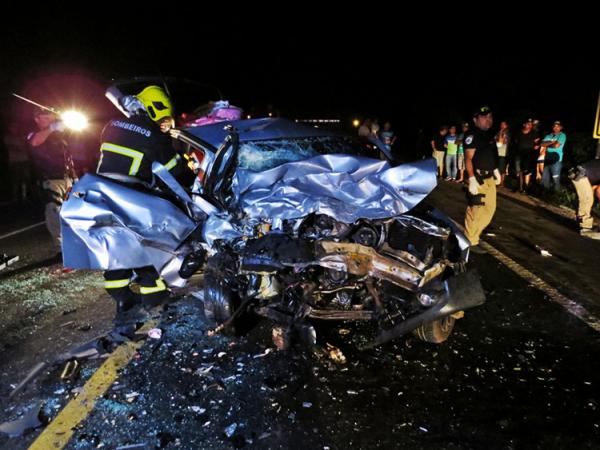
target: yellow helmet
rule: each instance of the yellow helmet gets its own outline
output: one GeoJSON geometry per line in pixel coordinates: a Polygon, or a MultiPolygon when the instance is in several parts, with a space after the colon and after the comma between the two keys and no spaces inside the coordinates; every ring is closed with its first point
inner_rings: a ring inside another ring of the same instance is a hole
{"type": "Polygon", "coordinates": [[[157,122],[166,117],[173,117],[173,111],[171,102],[165,91],[160,86],[152,85],[145,88],[136,96],[144,105],[148,114],[153,121],[157,122]]]}

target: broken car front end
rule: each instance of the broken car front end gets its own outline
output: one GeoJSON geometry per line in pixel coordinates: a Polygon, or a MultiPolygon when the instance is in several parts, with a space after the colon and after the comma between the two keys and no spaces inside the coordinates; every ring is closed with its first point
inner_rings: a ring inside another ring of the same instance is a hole
{"type": "Polygon", "coordinates": [[[205,312],[220,323],[230,320],[234,312],[244,305],[241,316],[230,322],[230,326],[241,325],[253,313],[269,318],[284,326],[289,337],[314,338],[313,320],[326,321],[369,321],[377,327],[376,337],[364,347],[378,345],[411,331],[424,341],[440,343],[451,334],[455,319],[462,311],[482,304],[485,299],[478,277],[472,271],[466,272],[463,250],[451,229],[435,223],[433,218],[423,219],[428,213],[421,211],[420,216],[408,215],[382,220],[362,220],[352,224],[342,223],[324,215],[311,215],[295,223],[284,223],[282,229],[271,231],[261,236],[241,239],[221,246],[218,253],[209,259],[205,274],[205,312]]]}
{"type": "Polygon", "coordinates": [[[282,119],[259,119],[175,130],[172,135],[190,148],[206,152],[206,176],[191,196],[159,165],[152,170],[169,192],[157,193],[102,177],[86,176],[76,185],[62,212],[65,264],[79,268],[112,269],[153,264],[171,286],[180,286],[199,264],[195,264],[193,255],[209,253],[204,276],[204,311],[223,327],[246,329],[259,317],[267,317],[282,326],[288,336],[315,342],[314,321],[358,321],[373,325],[377,331],[366,347],[377,345],[412,331],[423,340],[442,343],[451,333],[455,320],[464,310],[482,304],[485,298],[477,275],[465,269],[469,243],[450,219],[421,202],[436,186],[434,161],[428,160],[393,167],[387,162],[370,157],[351,137],[299,125],[282,119]],[[134,211],[125,206],[135,203],[134,211]]]}

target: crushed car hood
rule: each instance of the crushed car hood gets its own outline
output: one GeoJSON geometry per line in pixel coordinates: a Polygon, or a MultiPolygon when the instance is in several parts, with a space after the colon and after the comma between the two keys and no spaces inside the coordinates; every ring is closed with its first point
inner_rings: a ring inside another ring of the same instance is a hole
{"type": "Polygon", "coordinates": [[[263,172],[253,172],[248,170],[238,169],[233,186],[240,207],[246,215],[252,218],[273,219],[295,219],[312,213],[325,214],[343,222],[352,223],[361,218],[378,219],[396,216],[404,213],[411,209],[428,195],[436,187],[435,161],[431,159],[393,167],[386,162],[368,158],[346,155],[321,155],[306,160],[288,163],[263,172]]]}

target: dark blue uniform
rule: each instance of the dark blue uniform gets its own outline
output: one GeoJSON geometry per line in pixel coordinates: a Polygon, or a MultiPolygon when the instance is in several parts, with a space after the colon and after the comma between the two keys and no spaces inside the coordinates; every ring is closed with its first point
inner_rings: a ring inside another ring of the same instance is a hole
{"type": "Polygon", "coordinates": [[[472,149],[476,150],[472,161],[474,169],[485,172],[485,173],[490,172],[497,168],[498,164],[497,148],[494,135],[490,130],[484,131],[476,128],[470,133],[466,134],[463,146],[465,150],[472,149]]]}
{"type": "Polygon", "coordinates": [[[152,163],[156,161],[166,166],[176,179],[184,186],[188,186],[193,183],[194,175],[192,171],[188,169],[185,159],[177,154],[172,146],[170,137],[161,131],[158,125],[145,115],[138,115],[128,119],[119,119],[111,120],[105,127],[102,133],[101,156],[97,170],[98,174],[113,173],[132,176],[146,182],[152,182],[152,163]]]}

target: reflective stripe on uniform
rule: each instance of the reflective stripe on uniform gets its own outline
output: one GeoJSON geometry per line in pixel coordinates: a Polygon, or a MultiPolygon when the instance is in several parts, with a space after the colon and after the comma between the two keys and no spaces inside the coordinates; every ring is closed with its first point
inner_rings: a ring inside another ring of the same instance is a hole
{"type": "Polygon", "coordinates": [[[105,280],[105,281],[104,285],[105,289],[114,289],[126,287],[129,285],[130,279],[120,279],[118,280],[105,280]]]}
{"type": "Polygon", "coordinates": [[[178,156],[177,155],[175,156],[165,164],[165,168],[170,171],[170,170],[176,166],[178,160],[178,156]]]}
{"type": "Polygon", "coordinates": [[[101,152],[106,151],[115,153],[132,158],[132,162],[129,171],[128,175],[135,176],[139,170],[142,160],[144,156],[142,152],[129,148],[109,143],[103,143],[101,146],[101,152]]]}
{"type": "Polygon", "coordinates": [[[150,294],[158,292],[167,290],[167,288],[165,284],[162,279],[156,279],[156,283],[155,287],[140,287],[140,292],[142,295],[146,294],[150,294]]]}

